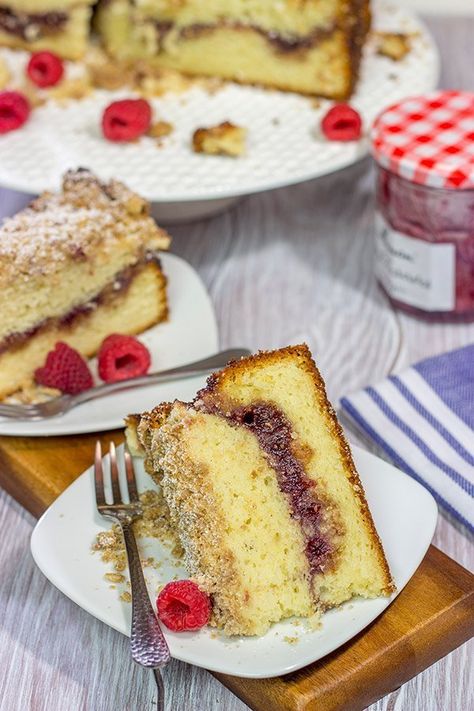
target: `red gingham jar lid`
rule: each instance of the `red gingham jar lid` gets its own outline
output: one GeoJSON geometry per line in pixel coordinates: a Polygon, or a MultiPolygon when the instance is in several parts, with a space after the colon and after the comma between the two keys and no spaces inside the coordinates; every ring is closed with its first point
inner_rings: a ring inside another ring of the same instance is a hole
{"type": "Polygon", "coordinates": [[[454,91],[438,91],[425,95],[407,99],[386,109],[375,120],[371,134],[373,155],[379,164],[390,171],[410,181],[436,188],[467,189],[474,189],[474,93],[454,91]]]}

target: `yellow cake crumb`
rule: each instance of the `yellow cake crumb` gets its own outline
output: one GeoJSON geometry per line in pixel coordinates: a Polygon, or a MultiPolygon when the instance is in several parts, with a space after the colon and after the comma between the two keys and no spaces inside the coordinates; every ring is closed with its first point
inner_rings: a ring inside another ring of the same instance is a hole
{"type": "Polygon", "coordinates": [[[55,100],[59,103],[66,103],[71,100],[80,100],[90,95],[93,90],[89,77],[85,75],[80,77],[65,79],[55,86],[48,90],[48,98],[55,100]]]}
{"type": "Polygon", "coordinates": [[[159,144],[163,138],[171,134],[174,130],[174,125],[166,121],[161,120],[153,123],[150,127],[147,133],[149,137],[157,139],[159,144]]]}
{"type": "Polygon", "coordinates": [[[125,577],[121,574],[117,573],[106,573],[104,576],[105,579],[113,583],[121,583],[125,581],[125,577]]]}
{"type": "Polygon", "coordinates": [[[206,128],[198,128],[194,133],[192,139],[192,145],[194,152],[212,155],[228,156],[236,158],[244,154],[247,130],[228,121],[225,121],[218,125],[206,128]]]}
{"type": "Polygon", "coordinates": [[[376,34],[377,40],[377,53],[382,56],[392,59],[394,61],[400,61],[410,52],[411,46],[409,35],[402,33],[380,32],[376,34]]]}

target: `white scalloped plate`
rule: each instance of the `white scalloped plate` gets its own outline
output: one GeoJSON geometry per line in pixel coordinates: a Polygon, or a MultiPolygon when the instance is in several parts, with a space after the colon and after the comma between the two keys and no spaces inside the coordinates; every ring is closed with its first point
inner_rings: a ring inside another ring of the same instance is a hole
{"type": "MultiPolygon", "coordinates": [[[[79,165],[91,168],[102,178],[116,177],[150,200],[159,203],[178,203],[229,198],[305,181],[331,172],[353,163],[368,153],[368,139],[347,143],[330,142],[324,139],[317,127],[330,102],[322,100],[316,109],[313,100],[297,95],[230,83],[213,95],[196,87],[183,94],[170,94],[153,100],[155,115],[174,124],[175,130],[160,149],[149,137],[128,145],[110,143],[103,139],[99,130],[101,113],[107,104],[130,93],[98,91],[91,97],[62,107],[52,102],[35,110],[27,124],[20,130],[0,137],[0,185],[32,194],[46,189],[56,189],[65,170],[79,165]],[[235,159],[194,154],[190,148],[190,138],[196,127],[216,124],[224,120],[230,120],[249,129],[247,156],[235,159]]],[[[415,33],[412,50],[402,61],[396,62],[376,54],[373,38],[366,47],[357,91],[350,102],[362,113],[366,127],[384,107],[405,97],[432,90],[437,82],[439,70],[438,54],[432,39],[425,27],[408,11],[375,4],[374,29],[415,33]]],[[[22,54],[4,50],[3,55],[14,64],[16,72],[26,59],[22,54]]]]}
{"type": "MultiPolygon", "coordinates": [[[[325,614],[320,629],[309,630],[303,621],[297,626],[290,620],[276,624],[262,637],[242,637],[226,638],[207,627],[195,633],[174,633],[164,630],[173,657],[217,672],[253,678],[270,677],[289,673],[316,661],[339,647],[360,632],[384,611],[394,599],[395,595],[388,598],[353,601],[325,614]]],[[[96,512],[94,500],[93,468],[82,474],[52,505],[37,523],[31,538],[31,548],[36,564],[55,586],[86,611],[124,634],[129,634],[132,606],[118,599],[123,585],[111,590],[103,575],[110,569],[89,549],[97,534],[109,526],[96,512]]],[[[432,539],[437,519],[436,503],[426,489],[388,463],[353,445],[352,450],[371,510],[399,593],[408,582],[421,562],[432,539]]],[[[158,585],[177,577],[186,577],[185,571],[171,559],[168,551],[154,538],[140,542],[144,558],[152,556],[162,564],[158,572],[149,567],[145,569],[150,595],[154,602],[158,585]]],[[[153,488],[150,478],[144,471],[142,460],[134,460],[140,490],[153,488]]]]}
{"type": "MultiPolygon", "coordinates": [[[[183,258],[163,252],[160,256],[164,272],[169,280],[167,289],[170,313],[168,321],[153,327],[138,336],[148,348],[152,357],[151,370],[164,370],[208,357],[218,351],[218,332],[213,306],[203,283],[196,271],[183,258]]],[[[35,436],[51,436],[103,431],[123,427],[124,417],[128,414],[152,408],[159,402],[177,398],[187,401],[193,397],[198,389],[205,384],[206,376],[183,379],[174,383],[146,386],[117,393],[80,405],[63,415],[39,421],[15,420],[0,417],[0,435],[35,436]]],[[[94,373],[96,367],[95,358],[90,364],[94,373]]]]}

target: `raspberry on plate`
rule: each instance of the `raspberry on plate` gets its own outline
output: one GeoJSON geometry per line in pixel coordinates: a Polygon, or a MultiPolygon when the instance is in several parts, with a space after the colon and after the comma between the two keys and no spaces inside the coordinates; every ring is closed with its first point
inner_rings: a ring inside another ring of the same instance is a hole
{"type": "Polygon", "coordinates": [[[145,99],[127,99],[113,102],[106,107],[102,117],[102,128],[104,136],[110,141],[119,142],[133,141],[147,132],[151,125],[152,111],[150,104],[145,99]]]}
{"type": "Polygon", "coordinates": [[[43,51],[32,54],[28,63],[26,71],[29,78],[38,87],[43,88],[56,85],[61,79],[64,73],[64,67],[61,58],[49,51],[43,51]]]}
{"type": "Polygon", "coordinates": [[[0,93],[0,134],[6,133],[20,128],[28,119],[30,112],[30,105],[26,97],[18,91],[4,91],[0,93]]]}
{"type": "Polygon", "coordinates": [[[159,594],[157,600],[158,618],[172,631],[190,631],[200,629],[209,622],[211,611],[210,598],[191,580],[179,580],[168,583],[159,594]]]}
{"type": "Polygon", "coordinates": [[[150,367],[151,359],[148,349],[137,339],[131,336],[116,334],[112,334],[104,340],[99,351],[98,358],[98,368],[99,376],[106,382],[113,382],[133,378],[146,373],[150,367]]]}
{"type": "Polygon", "coordinates": [[[62,341],[56,343],[55,348],[48,353],[44,366],[39,368],[35,372],[35,379],[36,383],[49,387],[56,388],[67,394],[76,394],[93,387],[93,379],[87,363],[80,353],[62,341]]]}
{"type": "Polygon", "coordinates": [[[359,113],[349,105],[344,103],[340,103],[332,107],[323,118],[321,124],[322,132],[329,140],[340,141],[352,141],[357,140],[361,137],[362,127],[362,121],[359,113]]]}

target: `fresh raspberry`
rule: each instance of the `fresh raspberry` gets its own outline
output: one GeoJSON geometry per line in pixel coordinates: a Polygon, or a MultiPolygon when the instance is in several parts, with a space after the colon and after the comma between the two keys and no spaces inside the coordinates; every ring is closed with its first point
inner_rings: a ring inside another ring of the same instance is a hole
{"type": "Polygon", "coordinates": [[[362,127],[362,121],[358,112],[346,103],[340,103],[331,108],[322,119],[321,127],[324,134],[329,140],[340,141],[350,141],[357,140],[361,137],[362,127]]]}
{"type": "Polygon", "coordinates": [[[117,334],[112,334],[104,340],[99,351],[98,358],[98,368],[99,376],[106,382],[113,382],[133,378],[146,373],[150,367],[151,359],[148,349],[139,341],[135,337],[117,334]]]}
{"type": "Polygon", "coordinates": [[[58,56],[51,52],[47,51],[33,53],[28,63],[26,71],[29,78],[34,84],[41,88],[53,86],[57,84],[61,79],[64,73],[64,68],[62,60],[58,56]]]}
{"type": "Polygon", "coordinates": [[[0,93],[0,134],[15,130],[21,127],[28,119],[30,112],[30,105],[26,97],[18,91],[4,91],[0,93]]]}
{"type": "Polygon", "coordinates": [[[172,631],[188,631],[200,629],[209,622],[211,610],[210,598],[191,580],[180,580],[168,583],[159,594],[157,600],[158,618],[172,631]]]}
{"type": "Polygon", "coordinates": [[[150,105],[145,99],[127,99],[113,102],[106,107],[102,117],[102,128],[104,136],[110,141],[119,142],[133,141],[147,132],[151,124],[152,114],[152,110],[150,105]]]}
{"type": "Polygon", "coordinates": [[[37,383],[49,387],[56,388],[67,394],[75,394],[91,388],[93,385],[92,375],[86,362],[80,353],[63,342],[57,342],[54,349],[48,353],[46,360],[45,365],[35,371],[35,379],[37,383]]]}

